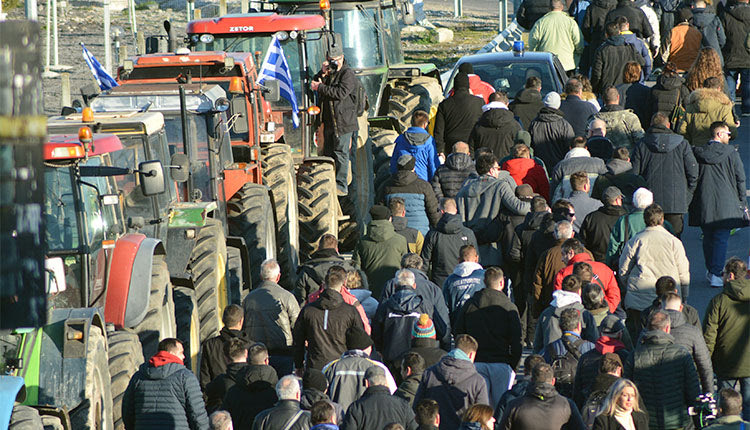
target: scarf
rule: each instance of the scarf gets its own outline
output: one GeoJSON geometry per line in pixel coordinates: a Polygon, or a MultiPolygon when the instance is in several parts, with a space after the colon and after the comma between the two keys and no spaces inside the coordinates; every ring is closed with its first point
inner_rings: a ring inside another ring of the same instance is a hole
{"type": "Polygon", "coordinates": [[[447,355],[453,358],[458,359],[469,361],[471,362],[471,360],[467,354],[465,352],[458,348],[456,348],[449,352],[447,355]]]}
{"type": "Polygon", "coordinates": [[[502,102],[498,101],[494,101],[489,103],[482,106],[482,112],[486,112],[492,109],[503,109],[508,110],[508,108],[506,104],[502,102]]]}
{"type": "Polygon", "coordinates": [[[621,408],[620,406],[616,405],[614,415],[615,419],[627,430],[636,430],[632,416],[632,411],[627,411],[621,408]]]}

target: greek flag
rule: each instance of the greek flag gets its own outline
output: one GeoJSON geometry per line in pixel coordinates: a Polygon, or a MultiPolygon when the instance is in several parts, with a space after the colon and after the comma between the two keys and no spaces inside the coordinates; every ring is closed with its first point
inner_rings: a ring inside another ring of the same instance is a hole
{"type": "Polygon", "coordinates": [[[101,90],[108,90],[119,85],[115,80],[104,68],[101,64],[87,48],[82,42],[81,44],[84,59],[97,82],[101,90]]]}
{"type": "Polygon", "coordinates": [[[261,84],[267,79],[277,80],[279,83],[280,95],[291,103],[293,124],[296,129],[299,125],[298,107],[293,85],[293,83],[289,67],[282,48],[278,39],[273,37],[261,67],[257,83],[261,84]]]}

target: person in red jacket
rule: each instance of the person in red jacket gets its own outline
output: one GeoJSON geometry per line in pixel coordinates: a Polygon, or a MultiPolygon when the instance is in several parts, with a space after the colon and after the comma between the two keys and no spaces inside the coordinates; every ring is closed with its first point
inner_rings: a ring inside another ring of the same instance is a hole
{"type": "Polygon", "coordinates": [[[567,240],[562,244],[561,249],[562,259],[566,266],[557,273],[554,285],[554,290],[560,290],[562,286],[562,281],[564,277],[573,273],[574,264],[581,262],[585,262],[591,266],[593,274],[593,278],[591,282],[600,284],[605,294],[605,300],[607,301],[610,311],[614,313],[620,302],[620,291],[613,271],[606,264],[594,261],[590,255],[585,252],[585,248],[578,239],[573,238],[567,240]]]}
{"type": "Polygon", "coordinates": [[[511,176],[515,181],[517,185],[526,184],[530,185],[535,193],[540,195],[549,201],[550,195],[550,185],[544,168],[531,157],[529,147],[524,144],[520,143],[511,148],[513,157],[504,162],[501,168],[509,172],[511,176]]]}

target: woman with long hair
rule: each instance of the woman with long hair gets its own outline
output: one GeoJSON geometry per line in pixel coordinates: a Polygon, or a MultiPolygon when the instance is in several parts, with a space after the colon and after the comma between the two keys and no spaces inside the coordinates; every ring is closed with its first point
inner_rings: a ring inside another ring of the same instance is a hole
{"type": "Polygon", "coordinates": [[[593,430],[649,430],[649,421],[647,413],[640,408],[640,399],[638,390],[635,384],[631,381],[624,378],[620,378],[611,386],[605,399],[594,422],[593,430]]]}
{"type": "Polygon", "coordinates": [[[684,80],[677,71],[677,67],[673,62],[668,62],[664,67],[662,74],[658,76],[656,83],[652,88],[651,92],[652,96],[652,113],[661,112],[665,114],[669,117],[678,103],[685,107],[689,93],[684,80]]]}
{"type": "Polygon", "coordinates": [[[652,112],[651,88],[641,83],[640,81],[642,70],[641,66],[636,62],[627,62],[623,70],[623,83],[616,86],[620,97],[620,104],[625,109],[631,109],[637,115],[644,130],[648,129],[652,112]]]}
{"type": "Polygon", "coordinates": [[[461,430],[494,430],[495,420],[493,416],[494,412],[493,408],[484,404],[474,404],[464,413],[461,426],[458,428],[461,430]]]}
{"type": "Polygon", "coordinates": [[[694,91],[702,86],[706,79],[712,77],[716,77],[724,81],[724,75],[720,57],[714,49],[706,46],[699,51],[698,56],[688,72],[686,76],[686,85],[689,91],[694,91]]]}

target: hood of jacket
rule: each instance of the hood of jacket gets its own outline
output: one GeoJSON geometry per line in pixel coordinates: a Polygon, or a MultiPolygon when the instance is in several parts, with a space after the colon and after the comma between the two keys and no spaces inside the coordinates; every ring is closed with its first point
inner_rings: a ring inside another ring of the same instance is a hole
{"type": "Polygon", "coordinates": [[[670,152],[679,146],[684,140],[683,136],[675,133],[669,129],[661,125],[657,125],[649,128],[643,139],[644,144],[653,152],[662,153],[666,153],[670,152]]]}
{"type": "Polygon", "coordinates": [[[543,122],[548,122],[548,123],[560,121],[565,116],[561,110],[546,106],[543,106],[539,111],[539,113],[535,120],[543,122]]]}
{"type": "Polygon", "coordinates": [[[526,396],[535,398],[540,401],[547,402],[551,402],[558,394],[553,385],[546,383],[541,383],[537,384],[533,384],[528,387],[526,392],[526,396]]]}
{"type": "Polygon", "coordinates": [[[396,216],[392,216],[391,222],[393,226],[395,231],[405,230],[408,226],[408,220],[406,217],[396,216]]]}
{"type": "Polygon", "coordinates": [[[514,100],[515,103],[527,104],[536,103],[541,103],[542,101],[541,93],[535,89],[531,88],[527,88],[518,92],[514,100]]]}
{"type": "Polygon", "coordinates": [[[621,35],[616,35],[618,36],[613,36],[606,39],[605,38],[604,44],[610,45],[613,46],[623,46],[626,44],[626,40],[625,36],[621,35]]]}
{"type": "Polygon", "coordinates": [[[604,214],[611,216],[621,216],[626,214],[627,210],[622,206],[618,206],[609,204],[604,205],[597,210],[604,214]]]}
{"type": "Polygon", "coordinates": [[[476,371],[474,365],[471,361],[453,357],[446,355],[436,364],[438,373],[442,376],[447,384],[453,386],[464,381],[469,374],[474,374],[476,371]]]}
{"type": "Polygon", "coordinates": [[[589,151],[585,148],[571,148],[566,154],[564,158],[565,159],[576,158],[587,157],[591,157],[591,155],[589,151]]]}
{"type": "Polygon", "coordinates": [[[399,310],[406,313],[412,313],[417,311],[422,304],[423,300],[421,296],[417,295],[415,289],[410,287],[397,287],[399,288],[389,300],[399,310]]]}
{"type": "Polygon", "coordinates": [[[330,248],[324,248],[318,250],[314,252],[310,255],[310,260],[319,259],[330,259],[335,258],[343,260],[339,255],[336,249],[330,248]]]}
{"type": "Polygon", "coordinates": [[[151,366],[148,362],[141,365],[140,369],[146,378],[152,380],[160,380],[165,379],[172,375],[180,370],[185,368],[185,366],[181,364],[171,362],[155,367],[151,366]]]}
{"type": "Polygon", "coordinates": [[[730,14],[736,19],[743,22],[747,22],[750,21],[750,7],[746,4],[742,4],[736,3],[731,6],[725,9],[726,13],[730,14]]]}
{"type": "Polygon", "coordinates": [[[241,376],[244,372],[245,367],[247,367],[247,363],[236,363],[232,362],[227,365],[225,372],[226,376],[235,382],[235,383],[241,379],[241,376]]]}
{"type": "Polygon", "coordinates": [[[716,14],[706,8],[692,8],[691,11],[693,15],[693,23],[697,28],[702,28],[710,24],[716,18],[716,14]]]}
{"type": "Polygon", "coordinates": [[[584,252],[582,253],[576,254],[569,260],[568,265],[572,265],[579,262],[591,262],[592,260],[591,256],[588,253],[584,252]]]}
{"type": "Polygon", "coordinates": [[[733,146],[714,141],[709,141],[706,145],[694,147],[694,154],[697,161],[702,164],[719,164],[725,161],[735,150],[733,146]]]}
{"type": "Polygon", "coordinates": [[[549,213],[545,211],[540,212],[530,212],[526,215],[525,222],[525,230],[537,230],[541,228],[545,220],[545,216],[549,213]]]}
{"type": "Polygon", "coordinates": [[[726,94],[721,90],[705,88],[699,88],[692,92],[688,98],[687,102],[689,106],[697,112],[706,113],[714,112],[722,106],[720,105],[731,105],[732,103],[726,94]]]}
{"type": "Polygon", "coordinates": [[[445,164],[449,169],[458,171],[462,171],[473,167],[474,163],[471,158],[470,154],[458,153],[451,153],[447,158],[445,164]]]}
{"type": "Polygon", "coordinates": [[[488,188],[498,186],[500,181],[504,181],[510,185],[512,184],[512,188],[515,189],[515,180],[510,176],[509,172],[500,169],[498,178],[485,174],[465,183],[466,191],[468,197],[480,197],[488,188]]]}
{"type": "Polygon", "coordinates": [[[387,220],[372,220],[368,225],[368,229],[367,233],[370,239],[376,242],[383,242],[395,234],[395,230],[393,225],[391,221],[387,220]]]}
{"type": "Polygon", "coordinates": [[[556,290],[552,293],[553,299],[550,305],[556,308],[556,312],[561,308],[575,303],[582,304],[581,296],[574,292],[570,292],[562,290],[556,290]]]}
{"type": "Polygon", "coordinates": [[[463,225],[460,218],[459,214],[452,214],[446,213],[441,216],[436,226],[436,230],[442,233],[449,234],[455,234],[462,230],[463,225]]]}
{"type": "Polygon", "coordinates": [[[599,353],[603,355],[607,353],[614,353],[620,350],[625,349],[625,344],[618,339],[612,338],[605,335],[601,335],[595,343],[595,348],[599,353]]]}
{"type": "Polygon", "coordinates": [[[666,313],[670,316],[670,325],[672,329],[684,325],[687,321],[683,312],[669,309],[665,309],[666,313]]]}
{"type": "Polygon", "coordinates": [[[362,303],[366,300],[367,300],[372,296],[372,292],[370,290],[359,288],[355,289],[350,289],[349,292],[361,303],[362,303]]]}
{"type": "Polygon", "coordinates": [[[609,105],[605,105],[600,109],[600,113],[602,112],[606,113],[607,112],[617,112],[622,111],[625,109],[623,107],[618,104],[607,104],[609,105]]]}
{"type": "Polygon", "coordinates": [[[598,373],[595,378],[590,391],[592,393],[600,391],[608,391],[611,386],[620,378],[616,376],[606,373],[598,373]]]}
{"type": "Polygon", "coordinates": [[[474,262],[470,262],[466,261],[468,262],[463,262],[458,264],[452,273],[460,277],[468,277],[474,272],[478,270],[483,270],[483,267],[479,264],[474,262]]]}
{"type": "Polygon", "coordinates": [[[623,33],[620,35],[624,37],[626,43],[632,45],[637,46],[638,40],[637,36],[632,32],[626,32],[628,33],[623,33]]]}
{"type": "Polygon", "coordinates": [[[640,340],[640,343],[645,344],[674,344],[674,338],[672,335],[660,330],[651,330],[643,333],[640,340]]]}
{"type": "Polygon", "coordinates": [[[342,294],[334,290],[329,288],[325,288],[320,294],[319,299],[312,303],[319,308],[323,310],[330,310],[335,309],[341,306],[345,303],[342,294]]]}
{"type": "Polygon", "coordinates": [[[513,113],[507,109],[499,108],[493,108],[484,112],[478,121],[478,125],[482,127],[493,128],[498,129],[507,126],[510,122],[515,121],[513,113]]]}
{"type": "Polygon", "coordinates": [[[330,401],[329,397],[324,393],[316,389],[312,388],[307,388],[302,391],[300,401],[300,405],[302,409],[309,410],[313,404],[321,400],[330,401]]]}
{"type": "Polygon", "coordinates": [[[678,75],[671,76],[667,76],[663,74],[658,77],[656,85],[657,89],[661,89],[669,91],[673,90],[678,89],[683,85],[684,79],[678,75]]]}
{"type": "Polygon", "coordinates": [[[403,170],[398,170],[393,176],[393,185],[398,186],[405,186],[410,184],[416,181],[418,177],[415,172],[411,171],[403,170]]]}
{"type": "Polygon", "coordinates": [[[736,279],[725,283],[724,285],[723,292],[733,299],[739,301],[746,302],[750,302],[750,279],[744,278],[740,279],[736,279]]]}
{"type": "Polygon", "coordinates": [[[420,146],[424,144],[428,141],[431,136],[429,134],[425,129],[421,127],[411,126],[404,132],[404,136],[408,143],[414,146],[420,146]]]}
{"type": "Polygon", "coordinates": [[[273,367],[266,365],[255,365],[251,364],[244,367],[239,373],[236,380],[236,383],[242,386],[247,390],[253,392],[261,391],[269,389],[274,389],[275,385],[278,381],[277,374],[273,367]]]}
{"type": "Polygon", "coordinates": [[[614,175],[625,173],[632,170],[632,163],[629,161],[617,159],[611,159],[606,165],[608,172],[614,175]]]}

